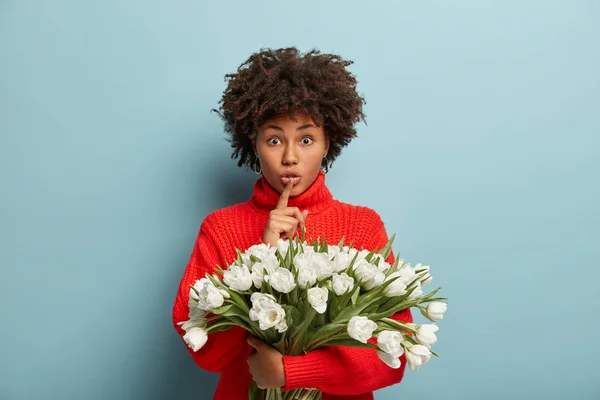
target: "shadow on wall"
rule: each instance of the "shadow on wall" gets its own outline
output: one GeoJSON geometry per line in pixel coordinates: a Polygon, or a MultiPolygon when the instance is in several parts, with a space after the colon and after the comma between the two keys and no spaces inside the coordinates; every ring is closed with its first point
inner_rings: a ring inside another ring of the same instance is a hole
{"type": "MultiPolygon", "coordinates": [[[[155,375],[147,385],[154,387],[147,390],[148,398],[159,400],[167,399],[212,399],[219,375],[202,370],[195,364],[171,323],[171,312],[172,304],[183,269],[187,263],[192,250],[191,245],[196,236],[185,239],[186,245],[176,245],[177,250],[169,256],[168,265],[181,265],[181,268],[173,268],[171,278],[166,280],[167,285],[161,284],[161,292],[166,294],[168,313],[166,322],[168,326],[157,342],[161,342],[164,347],[160,352],[164,358],[156,361],[163,366],[154,370],[155,375]]],[[[254,184],[258,176],[253,172],[237,166],[237,160],[231,159],[229,149],[223,151],[203,152],[201,158],[194,163],[191,184],[194,188],[191,192],[195,197],[190,203],[198,206],[204,215],[216,209],[246,201],[251,197],[254,184]]],[[[196,156],[202,149],[191,149],[196,156]]],[[[200,228],[198,224],[195,232],[200,228]]]]}

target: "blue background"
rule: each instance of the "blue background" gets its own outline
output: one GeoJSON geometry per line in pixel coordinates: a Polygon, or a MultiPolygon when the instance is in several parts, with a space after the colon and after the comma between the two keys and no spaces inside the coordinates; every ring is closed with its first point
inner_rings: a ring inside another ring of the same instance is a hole
{"type": "Polygon", "coordinates": [[[352,67],[366,100],[367,125],[359,124],[359,137],[343,152],[326,179],[336,199],[373,208],[383,217],[389,233],[398,233],[395,248],[407,262],[430,264],[436,286],[451,300],[434,349],[441,355],[415,373],[407,370],[402,384],[376,392],[376,399],[590,399],[600,399],[598,330],[600,261],[600,4],[596,1],[285,1],[6,1],[0,1],[0,347],[0,399],[209,399],[217,377],[196,368],[171,324],[171,306],[200,223],[211,210],[249,199],[256,174],[236,168],[218,116],[212,112],[225,86],[224,77],[260,47],[298,46],[302,51],[315,47],[356,61],[352,67]]]}

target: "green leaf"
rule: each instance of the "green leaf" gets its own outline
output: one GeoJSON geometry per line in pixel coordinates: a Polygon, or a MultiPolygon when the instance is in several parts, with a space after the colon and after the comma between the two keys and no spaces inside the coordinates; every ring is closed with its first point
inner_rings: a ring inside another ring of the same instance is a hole
{"type": "Polygon", "coordinates": [[[227,320],[221,320],[209,325],[208,325],[206,329],[208,333],[211,333],[216,331],[220,329],[218,328],[224,327],[228,328],[234,325],[233,324],[232,322],[227,320]]]}
{"type": "Polygon", "coordinates": [[[389,318],[382,318],[381,321],[400,330],[409,331],[407,332],[415,333],[416,331],[414,325],[416,324],[402,322],[389,318]]]}
{"type": "Polygon", "coordinates": [[[293,265],[293,258],[292,245],[291,242],[285,259],[286,267],[289,271],[291,265],[293,265]]]}
{"type": "Polygon", "coordinates": [[[374,250],[376,249],[374,249],[370,251],[366,257],[365,255],[365,260],[370,263],[371,263],[372,258],[376,251],[374,250]]]}
{"type": "MultiPolygon", "coordinates": [[[[236,260],[236,264],[241,267],[243,265],[242,258],[242,252],[238,249],[236,247],[236,250],[238,257],[236,260]]],[[[249,265],[248,267],[250,267],[249,265]]]]}
{"type": "Polygon", "coordinates": [[[368,301],[362,301],[356,304],[347,307],[342,310],[338,315],[334,321],[340,323],[345,323],[355,316],[359,315],[362,311],[368,307],[378,299],[368,301]]]}
{"type": "Polygon", "coordinates": [[[424,309],[420,308],[419,307],[420,312],[424,317],[430,321],[435,322],[434,320],[429,317],[424,309]]]}
{"type": "Polygon", "coordinates": [[[347,327],[347,324],[332,322],[332,323],[325,325],[315,332],[311,337],[313,339],[310,341],[315,343],[321,341],[334,335],[341,332],[345,331],[347,327]]]}
{"type": "Polygon", "coordinates": [[[360,293],[360,286],[357,284],[351,296],[351,304],[354,305],[356,304],[358,297],[360,293]]]}
{"type": "Polygon", "coordinates": [[[210,329],[209,332],[210,333],[214,333],[220,331],[224,331],[229,329],[234,325],[229,324],[228,325],[218,326],[210,329]]]}
{"type": "Polygon", "coordinates": [[[247,313],[249,311],[249,307],[245,299],[249,297],[243,297],[238,293],[233,290],[229,292],[231,297],[228,301],[234,304],[240,308],[242,310],[247,313]]]}
{"type": "MultiPolygon", "coordinates": [[[[357,252],[350,263],[347,269],[349,271],[353,271],[353,267],[358,257],[358,252],[357,252]]],[[[352,276],[354,277],[354,275],[352,272],[352,276]]]]}
{"type": "Polygon", "coordinates": [[[387,260],[390,254],[392,249],[392,245],[395,239],[396,235],[397,234],[393,234],[386,244],[379,252],[379,254],[381,254],[383,256],[384,260],[387,260]]]}
{"type": "Polygon", "coordinates": [[[221,287],[221,283],[220,281],[215,275],[207,274],[207,278],[211,281],[216,288],[220,288],[221,287]]]}
{"type": "Polygon", "coordinates": [[[392,307],[398,303],[398,297],[400,297],[402,296],[398,296],[396,297],[391,297],[387,299],[384,303],[380,305],[379,310],[379,312],[384,312],[392,307]]]}
{"type": "Polygon", "coordinates": [[[211,313],[218,315],[224,314],[226,312],[233,306],[231,305],[226,305],[210,310],[211,313]]]}
{"type": "Polygon", "coordinates": [[[301,324],[302,320],[303,320],[303,316],[299,309],[291,305],[282,305],[285,311],[287,319],[288,325],[289,326],[295,326],[301,324]]]}
{"type": "Polygon", "coordinates": [[[434,356],[439,358],[439,355],[434,352],[430,350],[431,354],[434,356]]]}
{"type": "Polygon", "coordinates": [[[339,297],[334,293],[332,293],[330,302],[328,306],[328,313],[330,320],[334,320],[336,316],[337,316],[339,312],[340,301],[339,297]]]}

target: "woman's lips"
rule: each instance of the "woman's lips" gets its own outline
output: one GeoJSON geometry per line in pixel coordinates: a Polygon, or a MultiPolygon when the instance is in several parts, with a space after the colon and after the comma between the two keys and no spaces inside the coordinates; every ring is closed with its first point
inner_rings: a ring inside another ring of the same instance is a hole
{"type": "Polygon", "coordinates": [[[294,185],[297,185],[301,178],[298,176],[283,176],[281,179],[283,184],[286,185],[288,184],[290,180],[292,180],[294,185]]]}

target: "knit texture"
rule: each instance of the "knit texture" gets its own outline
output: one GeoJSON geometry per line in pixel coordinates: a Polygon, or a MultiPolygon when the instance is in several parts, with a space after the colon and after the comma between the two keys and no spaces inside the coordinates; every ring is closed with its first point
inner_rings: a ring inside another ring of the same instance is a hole
{"type": "MultiPolygon", "coordinates": [[[[270,211],[275,208],[280,195],[262,176],[255,184],[253,195],[249,201],[215,211],[209,214],[202,223],[191,256],[180,283],[173,309],[173,322],[176,329],[182,336],[184,332],[177,323],[188,319],[189,308],[188,304],[190,285],[219,266],[224,268],[237,258],[236,248],[244,251],[251,246],[262,242],[261,237],[267,222],[270,211]]],[[[403,377],[406,365],[405,355],[401,356],[401,368],[393,369],[382,362],[374,349],[332,346],[319,349],[303,355],[283,357],[286,384],[282,390],[301,388],[317,388],[323,392],[323,400],[359,400],[373,399],[372,391],[400,382],[403,377]]],[[[321,171],[314,183],[303,193],[289,199],[288,206],[310,211],[306,220],[307,238],[319,238],[323,236],[328,243],[338,243],[343,237],[346,244],[352,242],[354,247],[367,249],[382,248],[389,239],[380,216],[373,210],[366,207],[347,204],[334,199],[325,184],[325,176],[321,171]]],[[[242,328],[235,327],[228,330],[210,334],[207,343],[196,353],[186,346],[196,364],[205,370],[221,373],[214,397],[215,400],[242,400],[248,398],[248,390],[251,379],[246,360],[252,349],[246,342],[246,333],[242,328]]],[[[393,316],[397,320],[413,322],[410,310],[405,310],[393,316]]],[[[392,253],[387,261],[392,263],[395,257],[392,253]]]]}

